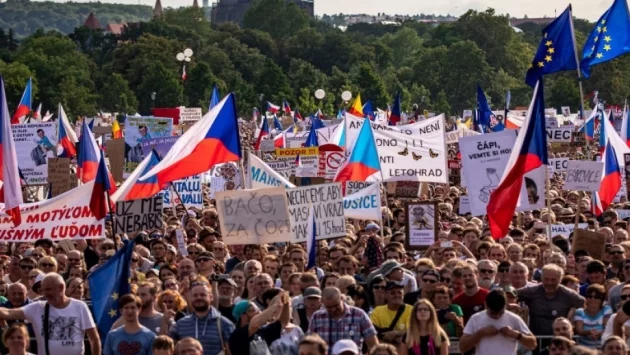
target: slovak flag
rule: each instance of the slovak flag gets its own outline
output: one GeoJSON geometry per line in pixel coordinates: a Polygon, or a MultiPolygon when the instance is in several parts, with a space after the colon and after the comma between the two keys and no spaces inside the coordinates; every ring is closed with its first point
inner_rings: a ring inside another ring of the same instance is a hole
{"type": "Polygon", "coordinates": [[[525,119],[523,125],[520,129],[506,168],[498,186],[492,193],[486,209],[493,238],[497,240],[504,237],[507,233],[519,199],[525,174],[543,165],[548,164],[547,141],[545,122],[545,111],[543,81],[541,77],[535,87],[533,98],[528,111],[528,115],[525,119]]]}
{"type": "Polygon", "coordinates": [[[391,109],[391,114],[389,119],[390,125],[396,126],[401,120],[402,116],[401,115],[401,101],[400,92],[397,94],[391,109]]]}
{"type": "Polygon", "coordinates": [[[58,120],[59,142],[58,144],[62,147],[63,151],[59,156],[71,158],[77,155],[76,144],[79,141],[74,130],[70,124],[66,114],[60,102],[58,105],[58,120]]]}
{"type": "Polygon", "coordinates": [[[263,118],[263,121],[256,141],[254,146],[255,150],[260,150],[260,145],[264,137],[269,136],[270,132],[267,118],[263,118]]]}
{"type": "Polygon", "coordinates": [[[630,126],[628,123],[628,117],[629,113],[627,109],[627,105],[625,105],[624,108],[622,121],[621,132],[621,138],[625,141],[628,146],[629,148],[630,146],[630,126]]]}
{"type": "Polygon", "coordinates": [[[236,104],[234,94],[230,92],[220,103],[207,113],[176,141],[167,154],[152,170],[143,175],[140,179],[144,180],[156,174],[160,186],[164,186],[173,181],[209,171],[214,165],[229,162],[241,160],[241,149],[236,104]]]}
{"type": "Polygon", "coordinates": [[[30,112],[32,107],[32,80],[33,79],[29,78],[24,91],[20,102],[11,120],[11,124],[20,124],[22,119],[27,116],[30,112]]]}
{"type": "Polygon", "coordinates": [[[280,111],[280,106],[272,104],[271,102],[267,101],[267,111],[272,113],[276,113],[280,111]]]}
{"type": "Polygon", "coordinates": [[[77,175],[82,183],[86,183],[96,178],[97,172],[99,167],[100,149],[97,145],[93,135],[87,124],[83,123],[81,129],[81,135],[79,141],[79,151],[77,157],[77,175]]]}
{"type": "Polygon", "coordinates": [[[158,155],[155,150],[152,150],[136,168],[132,173],[111,197],[114,202],[149,198],[160,192],[162,188],[158,183],[157,177],[151,176],[144,180],[139,179],[141,176],[146,174],[158,164],[160,160],[158,155]]]}
{"type": "Polygon", "coordinates": [[[365,119],[358,135],[356,139],[353,143],[351,152],[349,157],[339,169],[334,179],[335,182],[356,181],[373,181],[380,180],[381,167],[374,137],[371,126],[371,121],[365,119]]]}
{"type": "Polygon", "coordinates": [[[615,150],[611,141],[609,140],[606,145],[602,160],[604,163],[602,179],[598,193],[602,210],[605,211],[612,203],[616,195],[619,191],[621,187],[621,173],[620,166],[617,160],[617,155],[615,150]]]}
{"type": "MultiPolygon", "coordinates": [[[[101,156],[98,165],[98,167],[90,200],[90,209],[97,220],[101,220],[107,215],[108,209],[107,199],[105,193],[110,191],[116,187],[111,185],[110,175],[107,169],[104,156],[102,151],[98,152],[101,156]]],[[[110,208],[114,207],[113,203],[110,208]]]]}
{"type": "Polygon", "coordinates": [[[313,206],[311,203],[310,208],[310,213],[307,227],[307,231],[306,250],[308,260],[307,263],[306,270],[309,270],[315,267],[316,263],[317,247],[317,242],[316,238],[317,232],[317,224],[316,220],[315,211],[313,206]]]}
{"type": "Polygon", "coordinates": [[[283,112],[290,115],[292,110],[289,104],[286,100],[283,100],[282,105],[282,112],[283,112]]]}
{"type": "Polygon", "coordinates": [[[12,219],[14,227],[19,226],[22,222],[20,206],[23,202],[23,198],[16,154],[16,150],[11,127],[10,116],[7,103],[3,76],[0,76],[0,202],[4,202],[5,211],[12,219]]]}

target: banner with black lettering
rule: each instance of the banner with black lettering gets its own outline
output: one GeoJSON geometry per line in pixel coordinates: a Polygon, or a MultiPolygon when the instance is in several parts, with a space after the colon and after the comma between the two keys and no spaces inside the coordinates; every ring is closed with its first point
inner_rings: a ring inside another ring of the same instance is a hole
{"type": "MultiPolygon", "coordinates": [[[[441,183],[448,184],[447,158],[445,136],[445,122],[444,115],[439,115],[414,124],[393,127],[381,125],[371,122],[378,151],[383,178],[385,182],[398,181],[408,181],[441,183]]],[[[346,113],[347,127],[346,146],[351,147],[358,135],[364,119],[346,113]]]]}
{"type": "Polygon", "coordinates": [[[344,213],[345,217],[354,219],[379,221],[382,217],[380,191],[380,184],[375,184],[367,186],[367,187],[347,196],[343,198],[344,204],[344,213]]]}
{"type": "Polygon", "coordinates": [[[314,207],[317,225],[317,240],[333,238],[345,236],[344,202],[340,183],[330,183],[317,185],[292,188],[286,190],[293,232],[293,243],[306,241],[308,234],[307,230],[310,205],[314,207]]]}
{"type": "Polygon", "coordinates": [[[170,187],[159,193],[163,199],[163,207],[168,208],[173,207],[173,204],[178,205],[182,203],[188,208],[194,207],[201,210],[203,209],[203,198],[201,182],[201,175],[196,175],[174,181],[173,184],[175,190],[179,195],[173,193],[170,187]],[[179,197],[181,197],[181,202],[179,198],[179,197]]]}
{"type": "Polygon", "coordinates": [[[114,229],[119,233],[127,233],[157,229],[161,229],[163,225],[162,215],[163,211],[163,203],[162,196],[156,195],[150,198],[125,201],[120,201],[116,203],[116,209],[114,215],[114,229]]]}

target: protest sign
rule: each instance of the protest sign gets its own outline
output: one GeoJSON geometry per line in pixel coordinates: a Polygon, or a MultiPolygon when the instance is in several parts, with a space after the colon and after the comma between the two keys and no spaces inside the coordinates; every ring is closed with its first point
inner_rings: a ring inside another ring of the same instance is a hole
{"type": "Polygon", "coordinates": [[[346,159],[345,153],[342,148],[336,145],[332,144],[320,144],[319,149],[318,174],[317,176],[332,180],[335,176],[337,172],[342,165],[346,159]]]}
{"type": "Polygon", "coordinates": [[[275,141],[271,139],[262,139],[260,143],[260,150],[264,152],[271,152],[275,151],[276,147],[275,146],[275,141]]]}
{"type": "Polygon", "coordinates": [[[395,197],[410,198],[418,198],[420,191],[420,182],[403,181],[395,182],[393,193],[395,197]]]}
{"type": "Polygon", "coordinates": [[[97,140],[99,137],[103,137],[105,142],[106,141],[112,139],[112,127],[110,126],[94,126],[92,131],[94,135],[94,136],[97,140]]]}
{"type": "Polygon", "coordinates": [[[139,163],[143,160],[144,156],[142,147],[142,143],[146,140],[154,138],[171,136],[173,129],[173,122],[172,118],[164,118],[137,116],[126,116],[125,121],[125,166],[125,173],[128,174],[132,172],[139,163]]]}
{"type": "Polygon", "coordinates": [[[380,184],[372,184],[363,189],[358,191],[343,198],[344,210],[344,214],[346,218],[350,218],[362,220],[369,220],[380,221],[382,217],[380,191],[380,184]]]}
{"type": "Polygon", "coordinates": [[[603,162],[591,161],[583,161],[569,160],[567,168],[567,173],[563,189],[568,190],[596,191],[599,190],[603,169],[603,162]]]}
{"type": "Polygon", "coordinates": [[[346,181],[344,184],[344,196],[347,196],[353,194],[370,186],[378,183],[370,182],[364,182],[346,181]]]}
{"type": "Polygon", "coordinates": [[[106,140],[107,151],[107,155],[109,159],[110,165],[110,171],[116,183],[117,182],[123,182],[124,164],[125,143],[124,139],[106,140]]]}
{"type": "Polygon", "coordinates": [[[200,120],[202,117],[202,109],[200,108],[194,108],[180,107],[179,110],[179,123],[182,124],[193,124],[200,120]]]}
{"type": "MultiPolygon", "coordinates": [[[[459,143],[460,149],[462,155],[463,177],[467,187],[470,204],[470,211],[475,216],[486,215],[486,208],[491,194],[498,186],[505,170],[516,139],[515,131],[510,130],[470,137],[462,138],[459,143]]],[[[528,200],[527,186],[532,187],[536,190],[540,190],[539,196],[544,190],[544,176],[538,177],[539,172],[533,171],[535,178],[528,173],[521,189],[520,202],[516,210],[528,210],[544,202],[540,197],[528,200]]]]}
{"type": "Polygon", "coordinates": [[[204,178],[205,183],[211,183],[214,177],[216,191],[223,191],[243,189],[243,182],[241,182],[240,166],[235,162],[227,162],[229,163],[218,164],[212,167],[210,171],[205,174],[208,179],[204,178]]]}
{"type": "Polygon", "coordinates": [[[473,110],[469,109],[465,110],[464,109],[462,117],[461,122],[466,122],[470,120],[472,120],[473,116],[473,110]]]}
{"type": "Polygon", "coordinates": [[[241,244],[258,244],[290,241],[293,236],[291,225],[291,218],[288,211],[286,193],[284,188],[264,188],[266,189],[225,191],[216,193],[216,201],[223,241],[226,245],[241,244]]]}
{"type": "Polygon", "coordinates": [[[550,173],[559,173],[566,172],[568,166],[569,158],[550,158],[548,159],[549,163],[549,169],[550,173]]]}
{"type": "Polygon", "coordinates": [[[0,241],[31,242],[45,238],[49,238],[54,241],[59,241],[69,239],[89,239],[104,238],[104,219],[97,220],[92,213],[90,207],[91,194],[94,187],[94,180],[51,199],[29,204],[20,204],[22,223],[15,228],[11,219],[4,211],[4,205],[0,204],[0,241]]]}
{"type": "MultiPolygon", "coordinates": [[[[553,237],[557,235],[560,235],[566,238],[569,238],[570,234],[573,232],[575,228],[575,224],[553,224],[555,225],[551,225],[551,237],[553,237]]],[[[579,225],[578,223],[578,228],[582,229],[586,229],[589,225],[586,223],[580,223],[579,225]]]]}
{"type": "Polygon", "coordinates": [[[297,133],[291,132],[285,132],[284,135],[285,143],[285,147],[290,148],[298,148],[303,147],[309,134],[309,131],[302,131],[297,133]]]}
{"type": "Polygon", "coordinates": [[[180,254],[185,257],[189,255],[187,249],[187,245],[186,240],[184,236],[184,232],[183,229],[179,228],[175,231],[176,236],[176,240],[178,248],[180,254]]]}
{"type": "Polygon", "coordinates": [[[624,156],[624,164],[625,180],[621,183],[626,185],[626,191],[630,191],[630,153],[625,153],[624,156]]]}
{"type": "Polygon", "coordinates": [[[581,250],[586,251],[592,257],[597,260],[603,260],[605,252],[606,240],[606,235],[602,233],[581,229],[578,228],[574,230],[572,245],[571,250],[574,252],[581,250]]]}
{"type": "Polygon", "coordinates": [[[65,192],[69,191],[77,186],[77,179],[71,174],[70,163],[70,158],[48,158],[48,180],[50,184],[49,188],[52,188],[52,196],[58,196],[65,192]]]}
{"type": "Polygon", "coordinates": [[[255,189],[269,187],[287,187],[285,188],[296,187],[286,177],[279,173],[253,154],[249,152],[248,169],[249,188],[255,189]]]}
{"type": "Polygon", "coordinates": [[[469,196],[464,195],[459,197],[459,215],[464,215],[468,213],[471,213],[470,206],[470,201],[469,196]]]}
{"type": "Polygon", "coordinates": [[[469,129],[462,125],[457,129],[453,131],[447,132],[445,134],[445,139],[447,144],[453,144],[458,143],[460,139],[464,137],[480,135],[482,133],[469,129]]]}
{"type": "Polygon", "coordinates": [[[19,163],[20,169],[23,174],[26,181],[29,185],[46,185],[48,182],[48,169],[47,164],[48,158],[56,157],[57,147],[57,128],[58,124],[55,122],[46,122],[44,123],[32,123],[11,125],[12,132],[15,145],[16,156],[19,163]]]}
{"type": "Polygon", "coordinates": [[[434,244],[437,238],[439,228],[438,227],[437,202],[415,202],[405,204],[405,214],[407,217],[406,237],[405,246],[407,250],[414,250],[425,249],[434,244]]]}
{"type": "Polygon", "coordinates": [[[319,156],[319,147],[299,147],[297,148],[276,148],[276,154],[277,158],[296,158],[299,154],[301,158],[309,156],[319,156]]]}
{"type": "Polygon", "coordinates": [[[547,136],[547,141],[551,143],[568,143],[572,141],[572,139],[574,128],[573,126],[564,126],[559,128],[547,128],[546,132],[547,136]]]}
{"type": "Polygon", "coordinates": [[[308,235],[307,229],[310,205],[314,207],[317,224],[317,240],[333,238],[345,236],[345,224],[342,192],[340,183],[329,183],[320,185],[297,187],[286,190],[287,199],[289,204],[289,210],[291,217],[291,223],[293,234],[292,242],[305,242],[308,235]]]}
{"type": "Polygon", "coordinates": [[[114,229],[119,233],[127,233],[136,232],[144,230],[162,229],[163,225],[162,217],[163,209],[163,201],[161,195],[156,195],[151,198],[116,202],[116,208],[114,214],[114,229]]]}
{"type": "Polygon", "coordinates": [[[614,210],[618,213],[618,219],[621,220],[625,220],[626,218],[630,218],[630,209],[618,209],[614,210]]]}
{"type": "Polygon", "coordinates": [[[162,137],[146,139],[141,141],[142,152],[144,156],[148,155],[151,150],[155,149],[161,159],[166,155],[172,146],[179,138],[179,136],[165,136],[167,137],[162,137]]]}
{"type": "Polygon", "coordinates": [[[437,116],[414,124],[393,127],[380,125],[349,114],[346,117],[348,127],[346,137],[346,146],[351,147],[356,139],[364,121],[371,123],[379,156],[383,181],[408,181],[442,183],[448,183],[447,159],[445,138],[444,115],[437,116]]]}
{"type": "Polygon", "coordinates": [[[201,175],[194,175],[186,178],[174,181],[173,184],[175,190],[181,198],[181,202],[176,193],[174,195],[170,188],[164,189],[160,194],[163,199],[163,206],[166,208],[176,206],[183,203],[187,209],[193,207],[199,209],[203,209],[203,199],[201,181],[201,175]]]}
{"type": "Polygon", "coordinates": [[[627,199],[628,192],[627,188],[626,181],[625,169],[621,170],[621,179],[622,183],[620,188],[615,196],[613,200],[613,203],[619,203],[623,201],[624,203],[627,199]]]}

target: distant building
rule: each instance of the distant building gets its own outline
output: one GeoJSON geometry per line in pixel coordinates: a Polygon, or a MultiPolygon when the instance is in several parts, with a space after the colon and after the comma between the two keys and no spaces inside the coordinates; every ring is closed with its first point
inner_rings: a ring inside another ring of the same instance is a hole
{"type": "Polygon", "coordinates": [[[97,18],[93,11],[91,11],[85,21],[83,26],[93,30],[99,30],[116,35],[121,35],[124,30],[128,25],[124,20],[121,24],[112,23],[108,23],[105,28],[101,27],[100,23],[97,18]]]}
{"type": "Polygon", "coordinates": [[[102,29],[100,24],[93,11],[91,11],[88,16],[83,25],[83,26],[93,30],[100,29],[102,29]]]}
{"type": "Polygon", "coordinates": [[[158,18],[162,16],[163,14],[163,10],[161,2],[161,0],[156,0],[156,2],[153,10],[153,14],[154,18],[158,18]]]}
{"type": "Polygon", "coordinates": [[[546,25],[552,22],[555,18],[511,18],[510,21],[511,26],[513,26],[517,27],[523,24],[528,23],[533,23],[539,25],[546,25]]]}
{"type": "MultiPolygon", "coordinates": [[[[234,22],[242,26],[244,18],[246,12],[255,0],[219,0],[213,7],[211,11],[211,16],[212,22],[219,24],[230,22],[234,22]]],[[[306,12],[310,17],[314,17],[314,0],[286,0],[294,3],[306,12]]],[[[207,0],[203,0],[204,8],[207,4],[207,0]]]]}

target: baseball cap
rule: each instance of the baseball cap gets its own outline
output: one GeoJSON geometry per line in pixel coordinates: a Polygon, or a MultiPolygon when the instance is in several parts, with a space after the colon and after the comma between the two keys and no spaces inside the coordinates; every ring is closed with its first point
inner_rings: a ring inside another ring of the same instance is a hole
{"type": "Polygon", "coordinates": [[[169,251],[176,255],[178,254],[177,251],[177,249],[171,244],[166,245],[167,251],[169,251]]]}
{"type": "Polygon", "coordinates": [[[373,230],[378,231],[380,230],[380,226],[379,228],[378,224],[372,222],[367,225],[366,225],[365,229],[366,231],[373,230]]]}
{"type": "Polygon", "coordinates": [[[306,288],[303,294],[303,298],[307,298],[311,297],[316,298],[321,298],[322,296],[322,294],[321,290],[317,287],[312,286],[307,288],[306,288]]]}
{"type": "Polygon", "coordinates": [[[388,290],[400,288],[404,288],[404,286],[403,285],[396,282],[389,281],[386,283],[385,290],[388,290]]]}
{"type": "Polygon", "coordinates": [[[236,304],[233,309],[232,314],[237,322],[238,322],[243,314],[247,312],[251,305],[251,302],[247,300],[243,300],[236,304]]]}
{"type": "Polygon", "coordinates": [[[220,275],[219,278],[218,282],[219,286],[221,283],[227,283],[236,288],[237,286],[237,285],[234,280],[228,277],[220,277],[224,275],[220,275]]]}
{"type": "Polygon", "coordinates": [[[357,355],[359,354],[359,350],[357,344],[353,341],[349,339],[343,339],[338,341],[334,344],[334,345],[332,349],[332,355],[339,355],[345,352],[352,352],[352,353],[357,355]]]}

